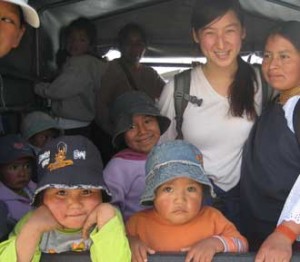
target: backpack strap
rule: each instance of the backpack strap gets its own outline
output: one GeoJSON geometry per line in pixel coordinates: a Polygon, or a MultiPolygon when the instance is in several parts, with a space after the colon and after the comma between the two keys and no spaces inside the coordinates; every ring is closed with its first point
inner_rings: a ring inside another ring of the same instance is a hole
{"type": "Polygon", "coordinates": [[[183,119],[183,114],[188,102],[190,102],[197,105],[197,106],[201,106],[202,102],[202,99],[200,99],[195,96],[193,96],[189,95],[190,90],[191,74],[191,69],[182,72],[176,75],[175,74],[174,83],[174,103],[175,111],[176,127],[177,135],[176,139],[183,139],[182,127],[183,119]]]}
{"type": "Polygon", "coordinates": [[[295,106],[293,114],[293,124],[296,137],[299,145],[300,145],[300,98],[295,106]]]}

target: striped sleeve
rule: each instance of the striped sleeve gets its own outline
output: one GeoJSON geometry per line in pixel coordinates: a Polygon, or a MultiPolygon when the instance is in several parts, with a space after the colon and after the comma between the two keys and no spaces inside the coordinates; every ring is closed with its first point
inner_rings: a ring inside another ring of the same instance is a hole
{"type": "Polygon", "coordinates": [[[248,250],[248,246],[247,242],[240,238],[236,237],[228,237],[216,235],[214,237],[220,240],[222,243],[224,247],[224,252],[247,252],[248,250]]]}

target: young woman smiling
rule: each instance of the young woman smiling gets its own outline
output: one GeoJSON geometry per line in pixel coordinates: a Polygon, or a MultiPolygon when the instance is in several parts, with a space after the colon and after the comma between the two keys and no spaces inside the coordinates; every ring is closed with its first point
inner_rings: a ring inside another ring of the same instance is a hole
{"type": "MultiPolygon", "coordinates": [[[[204,168],[212,181],[219,200],[218,207],[232,222],[239,226],[239,186],[242,149],[257,115],[261,114],[262,104],[262,91],[260,74],[254,70],[252,66],[243,61],[239,55],[243,40],[246,34],[243,24],[243,14],[238,1],[232,0],[197,0],[194,7],[191,21],[193,38],[202,53],[208,61],[192,69],[191,74],[190,95],[203,100],[201,107],[192,103],[188,103],[183,115],[182,131],[184,139],[201,148],[204,160],[204,168]]],[[[170,127],[163,136],[162,140],[175,139],[177,135],[174,102],[174,81],[171,81],[164,89],[159,102],[162,114],[168,116],[172,121],[170,127]]]]}

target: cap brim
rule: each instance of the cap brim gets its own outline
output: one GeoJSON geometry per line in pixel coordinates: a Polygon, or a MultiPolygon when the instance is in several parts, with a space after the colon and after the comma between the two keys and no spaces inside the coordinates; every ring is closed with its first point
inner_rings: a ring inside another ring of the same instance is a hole
{"type": "Polygon", "coordinates": [[[19,0],[3,0],[3,1],[17,5],[21,7],[24,17],[25,21],[30,25],[35,28],[38,28],[40,25],[40,20],[38,14],[34,8],[33,8],[23,1],[19,0]]]}
{"type": "Polygon", "coordinates": [[[35,158],[35,156],[32,150],[32,152],[22,152],[18,151],[16,152],[11,154],[6,158],[1,160],[0,162],[1,166],[3,164],[9,164],[19,159],[26,158],[36,159],[35,158]]]}
{"type": "Polygon", "coordinates": [[[50,183],[52,184],[47,184],[41,187],[39,187],[36,189],[32,198],[31,204],[32,206],[36,206],[37,204],[37,197],[39,194],[41,192],[49,188],[64,189],[97,189],[101,190],[102,194],[102,201],[105,202],[110,202],[112,197],[111,194],[106,187],[102,186],[86,185],[74,185],[60,184],[50,183]]]}
{"type": "Polygon", "coordinates": [[[51,123],[41,123],[33,132],[33,128],[23,128],[22,133],[23,137],[27,140],[35,135],[37,135],[36,134],[49,129],[54,129],[60,131],[60,130],[58,126],[51,123]]]}
{"type": "MultiPolygon", "coordinates": [[[[37,187],[34,194],[34,199],[35,199],[38,194],[42,191],[48,188],[52,187],[75,188],[95,188],[103,190],[106,194],[109,201],[111,197],[111,194],[107,187],[103,183],[101,176],[101,172],[98,170],[92,168],[88,168],[82,171],[82,168],[75,165],[70,165],[72,166],[67,166],[63,168],[55,170],[52,172],[45,173],[41,178],[38,173],[38,182],[37,187]],[[84,175],[84,172],[87,172],[91,174],[90,176],[84,175]]],[[[36,202],[33,199],[33,203],[36,202]]]]}
{"type": "Polygon", "coordinates": [[[166,182],[177,178],[184,177],[192,179],[200,184],[208,186],[210,189],[210,193],[212,197],[215,197],[212,184],[205,173],[203,169],[200,165],[195,165],[187,164],[183,166],[183,163],[173,163],[170,165],[166,164],[166,165],[159,168],[147,175],[146,182],[146,187],[142,196],[140,203],[145,206],[153,205],[153,201],[155,197],[155,192],[157,188],[166,182]]]}

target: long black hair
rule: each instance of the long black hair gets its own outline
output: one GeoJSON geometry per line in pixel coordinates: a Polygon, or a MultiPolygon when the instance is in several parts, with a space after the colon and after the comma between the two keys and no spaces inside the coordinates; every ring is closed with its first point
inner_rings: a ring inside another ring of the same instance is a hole
{"type": "Polygon", "coordinates": [[[267,36],[265,42],[271,37],[277,35],[284,37],[286,39],[300,52],[300,21],[288,21],[284,22],[281,22],[275,25],[271,30],[267,36]]]}
{"type": "MultiPolygon", "coordinates": [[[[254,69],[239,56],[237,57],[238,67],[234,80],[230,87],[229,97],[230,111],[233,116],[242,117],[245,111],[249,119],[254,119],[257,115],[254,104],[255,83],[257,83],[254,69]]],[[[225,15],[229,11],[234,11],[243,28],[244,25],[244,18],[242,10],[238,0],[196,0],[194,4],[191,22],[192,30],[198,31],[206,26],[216,19],[225,15]]]]}

